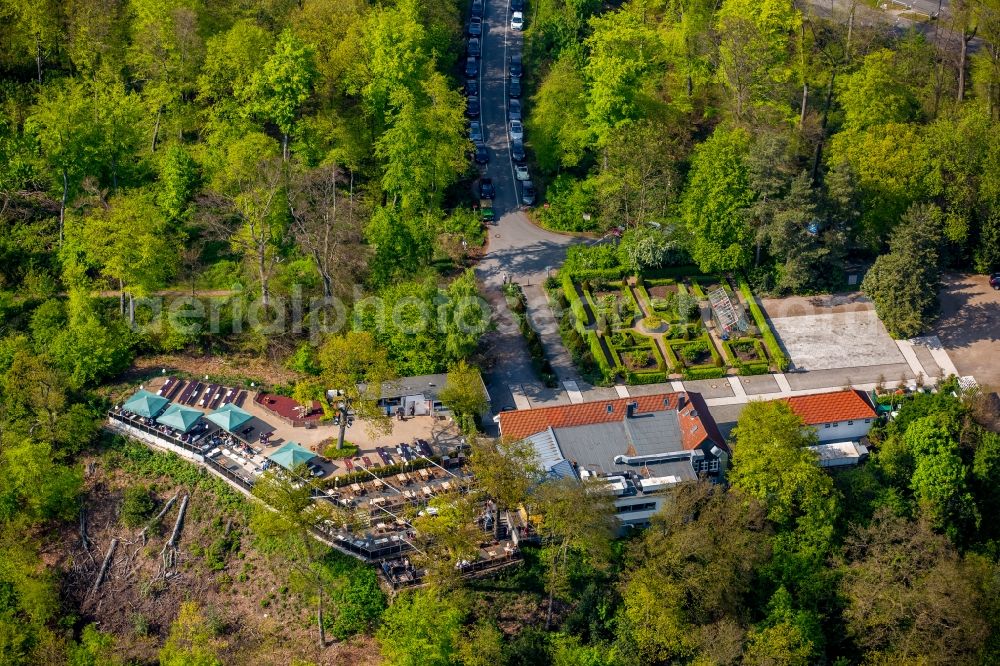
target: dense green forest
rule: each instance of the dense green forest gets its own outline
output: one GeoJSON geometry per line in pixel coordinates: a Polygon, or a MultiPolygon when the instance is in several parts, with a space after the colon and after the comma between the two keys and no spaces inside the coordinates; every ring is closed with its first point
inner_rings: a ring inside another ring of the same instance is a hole
{"type": "MultiPolygon", "coordinates": [[[[69,593],[60,533],[75,530],[93,462],[123,483],[202,484],[189,467],[99,434],[100,417],[134,361],[163,355],[265,360],[297,377],[296,396],[310,398],[342,349],[364,346],[387,376],[440,372],[474,357],[484,325],[465,326],[463,305],[481,293],[470,267],[487,238],[474,205],[460,68],[467,7],[461,0],[0,0],[0,664],[220,663],[240,646],[223,647],[226,632],[192,598],[145,653],[123,658],[117,648],[151,634],[141,621],[129,637],[93,626],[69,593]],[[316,310],[317,319],[351,321],[347,336],[283,324],[301,298],[344,303],[316,310]],[[361,299],[372,294],[402,319],[386,328],[361,299]],[[150,305],[164,292],[181,295],[169,316],[150,305]],[[409,326],[423,312],[435,312],[442,326],[409,326]],[[186,326],[187,313],[211,325],[186,326]]],[[[868,6],[852,2],[822,18],[791,0],[533,1],[525,34],[527,146],[547,203],[532,214],[546,228],[600,233],[619,225],[626,229],[617,256],[638,267],[695,264],[703,271],[745,271],[755,288],[774,293],[809,293],[841,287],[846,262],[873,263],[864,285],[893,335],[913,335],[934,315],[939,270],[948,267],[984,272],[1000,269],[1000,7],[995,0],[953,0],[947,19],[914,32],[855,18],[868,6]]],[[[1000,444],[977,398],[959,398],[949,388],[908,401],[893,422],[874,431],[876,450],[867,466],[829,476],[803,448],[811,442],[788,412],[776,404],[748,407],[735,431],[731,487],[686,486],[646,533],[611,541],[606,508],[570,488],[538,489],[508,474],[489,493],[541,515],[546,546],[525,550],[525,564],[492,580],[464,583],[442,573],[431,587],[385,600],[372,571],[318,550],[294,515],[294,492],[277,518],[253,511],[249,501],[209,486],[251,555],[291,572],[278,596],[304,610],[326,598],[329,641],[369,640],[369,661],[396,664],[989,664],[1000,654],[1000,535],[992,520],[1000,505],[1000,444]]],[[[240,545],[219,522],[205,566],[235,557],[240,545]]],[[[148,520],[153,500],[142,491],[125,496],[122,522],[148,520]]]]}

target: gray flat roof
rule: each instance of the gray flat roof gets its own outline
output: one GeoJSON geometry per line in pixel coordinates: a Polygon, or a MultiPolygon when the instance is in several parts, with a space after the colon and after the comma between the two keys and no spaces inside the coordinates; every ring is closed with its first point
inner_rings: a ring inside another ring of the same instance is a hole
{"type": "Polygon", "coordinates": [[[695,478],[690,461],[691,452],[684,450],[676,412],[672,410],[641,414],[618,421],[553,429],[554,436],[562,455],[580,467],[605,474],[612,474],[627,471],[639,472],[644,466],[652,476],[675,475],[687,480],[695,478]],[[618,456],[642,456],[660,454],[668,454],[677,452],[678,460],[659,461],[643,466],[616,464],[613,460],[618,456]]]}
{"type": "MultiPolygon", "coordinates": [[[[391,399],[400,398],[405,396],[422,395],[427,399],[437,401],[439,394],[447,382],[447,373],[425,375],[400,378],[382,383],[381,394],[381,399],[391,399]]],[[[488,400],[490,399],[484,383],[483,388],[488,400]]],[[[360,384],[359,388],[364,389],[366,384],[360,384]]]]}

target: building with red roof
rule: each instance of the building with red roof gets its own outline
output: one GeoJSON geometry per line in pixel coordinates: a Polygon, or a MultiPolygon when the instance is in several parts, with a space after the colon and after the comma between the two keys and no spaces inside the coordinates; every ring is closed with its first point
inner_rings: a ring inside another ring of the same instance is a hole
{"type": "Polygon", "coordinates": [[[805,423],[816,431],[820,442],[847,441],[857,440],[867,435],[876,419],[876,412],[864,393],[853,389],[834,392],[791,397],[784,400],[793,412],[801,417],[805,423]]]}

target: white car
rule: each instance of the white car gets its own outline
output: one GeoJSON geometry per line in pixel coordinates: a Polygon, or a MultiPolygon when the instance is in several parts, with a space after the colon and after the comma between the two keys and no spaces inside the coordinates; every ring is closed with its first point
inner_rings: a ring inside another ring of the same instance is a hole
{"type": "Polygon", "coordinates": [[[510,129],[509,133],[512,140],[523,139],[524,135],[523,126],[520,120],[512,120],[510,124],[510,129]]]}
{"type": "Polygon", "coordinates": [[[523,29],[524,23],[523,12],[519,11],[512,12],[511,21],[511,29],[515,31],[519,31],[523,29]]]}
{"type": "Polygon", "coordinates": [[[515,165],[515,176],[518,181],[526,181],[530,180],[528,169],[526,165],[515,165]]]}

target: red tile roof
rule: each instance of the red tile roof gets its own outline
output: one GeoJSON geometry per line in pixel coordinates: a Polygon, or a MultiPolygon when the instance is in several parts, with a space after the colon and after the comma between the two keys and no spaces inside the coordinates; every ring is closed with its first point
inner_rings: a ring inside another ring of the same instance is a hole
{"type": "Polygon", "coordinates": [[[862,393],[856,390],[845,390],[836,392],[792,397],[785,400],[794,413],[800,416],[807,425],[814,425],[852,420],[874,418],[877,414],[862,393]]]}
{"type": "Polygon", "coordinates": [[[517,438],[525,438],[550,428],[563,428],[621,421],[626,415],[628,403],[638,403],[634,414],[673,410],[677,409],[679,396],[685,396],[685,404],[677,415],[684,448],[690,450],[699,447],[707,438],[721,446],[725,445],[699,393],[682,393],[668,393],[523,410],[503,412],[499,414],[501,435],[517,438]]]}

